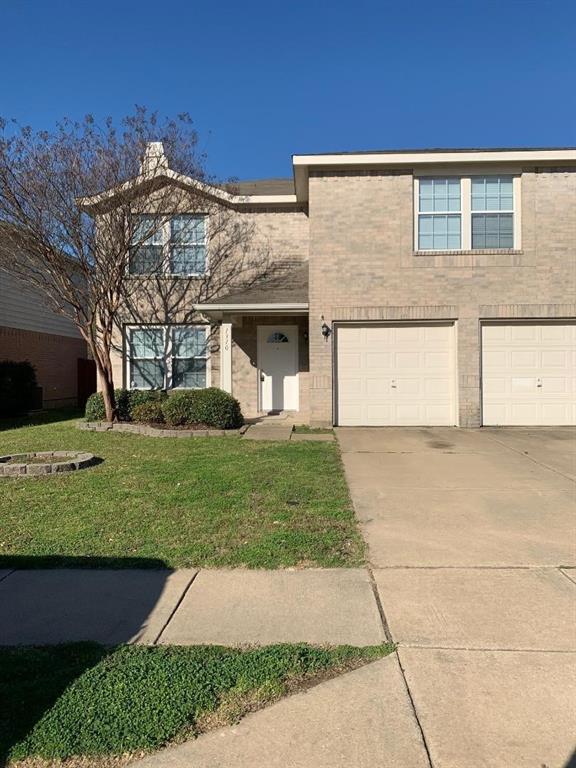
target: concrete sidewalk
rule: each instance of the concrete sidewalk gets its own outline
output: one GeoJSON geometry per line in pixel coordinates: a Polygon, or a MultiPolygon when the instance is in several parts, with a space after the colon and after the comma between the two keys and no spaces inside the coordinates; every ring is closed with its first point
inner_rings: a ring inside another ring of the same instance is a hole
{"type": "Polygon", "coordinates": [[[52,644],[70,641],[90,640],[110,645],[123,643],[166,644],[209,644],[234,645],[304,642],[324,644],[374,645],[386,640],[370,573],[364,569],[318,569],[273,571],[225,570],[130,570],[38,569],[0,572],[0,645],[52,644]]]}
{"type": "Polygon", "coordinates": [[[395,653],[381,660],[282,700],[266,709],[247,716],[239,724],[211,732],[199,738],[159,752],[133,764],[139,768],[265,768],[431,768],[426,751],[395,653]]]}

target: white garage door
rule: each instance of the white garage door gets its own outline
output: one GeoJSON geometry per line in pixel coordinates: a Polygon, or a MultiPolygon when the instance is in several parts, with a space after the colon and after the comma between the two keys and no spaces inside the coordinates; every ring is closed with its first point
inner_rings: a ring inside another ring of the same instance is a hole
{"type": "Polygon", "coordinates": [[[519,323],[515,324],[488,324],[483,326],[482,338],[483,424],[488,425],[567,425],[576,423],[576,323],[519,323]]]}
{"type": "Polygon", "coordinates": [[[336,338],[336,386],[337,424],[344,426],[393,426],[454,425],[456,421],[455,394],[455,345],[453,324],[435,324],[419,325],[405,324],[401,325],[355,325],[338,327],[336,338]]]}

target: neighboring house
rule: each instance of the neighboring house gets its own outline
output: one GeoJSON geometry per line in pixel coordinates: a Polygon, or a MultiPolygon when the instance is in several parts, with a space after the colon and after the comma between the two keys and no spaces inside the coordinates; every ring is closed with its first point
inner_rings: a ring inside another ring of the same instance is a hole
{"type": "MultiPolygon", "coordinates": [[[[125,323],[123,349],[116,362],[117,383],[130,387],[145,386],[143,371],[155,370],[157,387],[219,386],[235,394],[247,416],[278,410],[293,411],[313,425],[426,426],[431,425],[556,425],[576,423],[576,149],[471,150],[402,151],[294,156],[294,179],[241,182],[234,193],[206,187],[206,193],[251,220],[275,259],[286,267],[266,282],[198,304],[195,325],[142,328],[125,323]],[[202,343],[217,326],[219,334],[218,348],[202,343]]],[[[194,241],[195,269],[204,270],[210,259],[210,245],[200,216],[194,241]]],[[[165,182],[186,186],[187,180],[169,171],[165,182]]]]}
{"type": "Polygon", "coordinates": [[[91,362],[87,360],[87,349],[86,344],[71,321],[51,310],[46,301],[38,292],[32,290],[14,276],[0,270],[0,360],[30,361],[36,370],[38,385],[42,388],[43,406],[49,408],[78,405],[95,387],[95,376],[91,362]]]}

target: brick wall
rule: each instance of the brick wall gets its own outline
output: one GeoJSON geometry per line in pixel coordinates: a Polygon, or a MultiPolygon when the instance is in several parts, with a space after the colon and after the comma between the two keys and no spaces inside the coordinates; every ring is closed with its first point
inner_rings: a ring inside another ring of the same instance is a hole
{"type": "Polygon", "coordinates": [[[13,328],[0,327],[0,358],[18,361],[29,360],[35,367],[39,386],[43,388],[44,407],[57,407],[77,404],[78,387],[77,376],[77,359],[87,357],[86,344],[82,339],[13,328]]]}
{"type": "Polygon", "coordinates": [[[457,320],[460,426],[479,426],[481,409],[480,352],[480,320],[484,318],[549,318],[576,316],[576,216],[573,209],[576,198],[576,168],[546,169],[525,168],[521,179],[522,251],[417,255],[413,248],[413,172],[314,172],[310,179],[310,407],[312,424],[327,424],[332,422],[332,345],[325,342],[320,331],[323,315],[327,322],[342,320],[425,320],[451,318],[457,320]]]}

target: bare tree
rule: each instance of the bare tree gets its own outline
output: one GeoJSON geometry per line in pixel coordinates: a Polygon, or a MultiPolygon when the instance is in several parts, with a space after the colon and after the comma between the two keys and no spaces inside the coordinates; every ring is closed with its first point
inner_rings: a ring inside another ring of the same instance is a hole
{"type": "Polygon", "coordinates": [[[110,119],[100,126],[90,115],[81,122],[65,120],[52,132],[37,132],[0,119],[0,267],[42,294],[55,311],[73,320],[96,363],[108,421],[117,419],[112,354],[124,322],[143,323],[190,322],[195,315],[195,305],[258,280],[271,269],[265,246],[253,247],[254,230],[249,218],[239,214],[233,205],[227,204],[227,193],[217,194],[223,187],[208,179],[204,170],[204,157],[198,153],[197,135],[187,114],[165,121],[141,108],[122,120],[118,126],[110,119]],[[209,223],[204,245],[209,254],[209,269],[203,269],[202,239],[196,231],[202,220],[209,223]],[[170,224],[176,212],[190,215],[189,224],[173,233],[170,224]]]}

